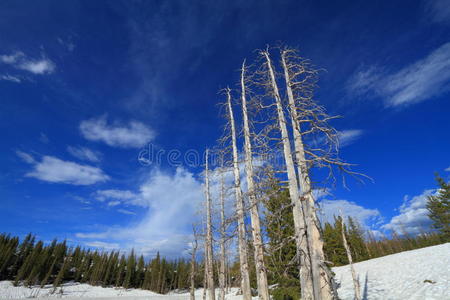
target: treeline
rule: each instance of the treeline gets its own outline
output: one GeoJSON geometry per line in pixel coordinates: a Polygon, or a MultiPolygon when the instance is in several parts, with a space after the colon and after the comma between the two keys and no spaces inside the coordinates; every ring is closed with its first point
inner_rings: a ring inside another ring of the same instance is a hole
{"type": "Polygon", "coordinates": [[[343,222],[342,217],[336,217],[333,225],[329,223],[325,223],[323,232],[323,236],[325,244],[325,250],[326,256],[333,266],[339,266],[349,264],[343,243],[342,234],[342,226],[344,226],[344,231],[352,254],[353,262],[357,262],[410,250],[441,244],[447,242],[441,232],[427,232],[414,236],[404,233],[400,235],[394,231],[389,239],[386,235],[376,238],[372,232],[362,230],[357,222],[349,216],[347,222],[343,222]]]}
{"type": "MultiPolygon", "coordinates": [[[[88,249],[84,249],[79,246],[69,247],[65,241],[61,242],[54,240],[46,246],[42,241],[35,241],[35,237],[29,233],[21,243],[18,237],[14,237],[4,234],[0,234],[0,280],[12,280],[17,285],[22,283],[26,286],[44,286],[50,283],[56,288],[63,283],[71,281],[106,287],[140,288],[160,293],[164,293],[176,289],[188,289],[190,285],[189,277],[190,271],[190,263],[182,259],[170,261],[157,254],[156,257],[146,262],[142,255],[138,256],[132,251],[127,256],[117,251],[106,252],[88,249]]],[[[197,287],[201,285],[203,280],[201,276],[197,276],[195,280],[197,287]]],[[[198,271],[203,267],[197,266],[198,271]]]]}
{"type": "MultiPolygon", "coordinates": [[[[160,293],[166,293],[172,290],[186,290],[190,288],[190,262],[183,259],[168,260],[157,254],[155,258],[146,261],[142,255],[138,256],[132,251],[127,255],[115,251],[107,252],[68,246],[65,241],[61,242],[54,240],[46,246],[41,240],[36,242],[34,235],[28,234],[22,242],[16,237],[0,233],[0,280],[12,280],[15,285],[36,286],[52,285],[55,289],[64,283],[71,281],[106,287],[140,288],[160,293]]],[[[394,232],[391,238],[376,239],[373,234],[367,233],[350,217],[344,223],[341,217],[336,217],[334,224],[325,223],[323,227],[324,246],[327,262],[332,266],[339,266],[348,264],[342,239],[341,231],[343,226],[355,262],[401,252],[439,244],[445,242],[442,233],[424,233],[414,237],[406,234],[400,236],[394,232]]],[[[288,207],[283,207],[283,199],[288,202],[288,197],[282,196],[272,200],[268,206],[268,241],[266,258],[268,267],[269,282],[278,286],[272,290],[273,295],[291,295],[293,299],[297,299],[299,289],[298,280],[298,265],[295,260],[295,243],[290,237],[293,229],[289,224],[293,218],[278,219],[274,214],[287,213],[288,207]],[[275,217],[280,222],[274,222],[275,217]]],[[[240,279],[239,264],[237,259],[227,270],[227,286],[239,286],[240,279]]],[[[195,262],[195,288],[204,287],[204,263],[195,262]]],[[[250,276],[252,287],[256,288],[256,274],[251,267],[250,276]]],[[[249,241],[250,258],[254,257],[251,245],[249,241]]],[[[251,258],[249,263],[252,268],[255,261],[251,258]]],[[[219,280],[215,275],[215,281],[219,280]]]]}

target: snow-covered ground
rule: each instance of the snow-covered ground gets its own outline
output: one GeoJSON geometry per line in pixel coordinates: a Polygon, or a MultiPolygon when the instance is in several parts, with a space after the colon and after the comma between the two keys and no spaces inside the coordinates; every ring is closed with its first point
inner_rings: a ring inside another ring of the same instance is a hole
{"type": "MultiPolygon", "coordinates": [[[[387,300],[391,299],[402,300],[450,299],[450,243],[391,255],[354,264],[356,271],[360,278],[361,294],[365,300],[387,300]]],[[[189,299],[189,293],[171,293],[167,295],[161,295],[153,292],[137,289],[107,288],[97,287],[86,284],[66,284],[54,293],[51,285],[41,289],[37,288],[15,287],[8,281],[2,281],[0,285],[0,299],[46,298],[63,297],[67,300],[93,298],[97,300],[104,299],[129,300],[185,300],[189,299]]],[[[341,286],[338,290],[340,298],[344,300],[352,300],[354,294],[352,281],[349,266],[332,268],[336,275],[336,279],[341,286]]],[[[237,289],[232,289],[225,299],[230,300],[237,300],[243,298],[236,295],[237,289]]],[[[196,290],[196,299],[202,299],[203,290],[196,290]]]]}
{"type": "MultiPolygon", "coordinates": [[[[81,299],[92,298],[96,300],[109,299],[132,300],[186,300],[190,298],[189,292],[179,293],[172,292],[172,293],[165,295],[158,294],[150,291],[138,289],[106,288],[85,284],[73,283],[63,284],[62,289],[58,288],[55,292],[50,284],[44,288],[29,288],[21,286],[17,287],[13,286],[12,282],[8,281],[0,281],[0,299],[12,299],[35,298],[42,299],[65,298],[66,300],[75,299],[81,299]]],[[[236,296],[238,289],[233,287],[226,296],[226,300],[236,300],[241,299],[241,296],[236,296]]],[[[198,289],[196,292],[196,299],[202,299],[203,289],[198,289]]],[[[218,294],[218,290],[216,290],[216,294],[218,294]]]]}
{"type": "MultiPolygon", "coordinates": [[[[386,300],[390,299],[403,300],[450,299],[450,243],[434,246],[395,254],[366,261],[354,264],[355,269],[359,277],[361,288],[361,294],[363,299],[374,300],[378,299],[386,300]]],[[[332,268],[336,275],[336,281],[342,285],[337,292],[342,300],[352,300],[354,296],[353,284],[349,266],[332,268]]]]}

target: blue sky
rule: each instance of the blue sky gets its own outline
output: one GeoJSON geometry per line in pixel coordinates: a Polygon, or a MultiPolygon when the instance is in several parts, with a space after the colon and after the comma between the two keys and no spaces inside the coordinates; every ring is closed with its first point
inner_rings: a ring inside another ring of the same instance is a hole
{"type": "Polygon", "coordinates": [[[243,59],[254,59],[256,49],[281,42],[299,48],[302,54],[327,72],[322,72],[316,97],[330,112],[344,117],[333,124],[341,133],[342,157],[375,180],[362,185],[350,180],[350,191],[338,186],[322,199],[323,216],[329,217],[339,209],[357,217],[366,227],[378,232],[388,232],[393,229],[417,233],[429,224],[424,207],[426,196],[435,191],[433,172],[440,172],[447,180],[450,174],[449,88],[450,80],[450,3],[444,0],[429,1],[348,1],[337,3],[324,1],[164,1],[1,1],[0,6],[0,127],[2,134],[0,165],[0,230],[21,236],[31,231],[42,239],[67,238],[71,243],[106,249],[133,247],[151,256],[157,249],[169,256],[177,256],[185,250],[191,223],[202,200],[200,168],[185,165],[174,166],[167,163],[167,152],[172,149],[185,153],[213,146],[221,131],[222,121],[216,104],[220,99],[217,90],[236,83],[238,69],[243,59]],[[161,163],[143,164],[137,160],[150,143],[155,151],[166,150],[161,163]]]}

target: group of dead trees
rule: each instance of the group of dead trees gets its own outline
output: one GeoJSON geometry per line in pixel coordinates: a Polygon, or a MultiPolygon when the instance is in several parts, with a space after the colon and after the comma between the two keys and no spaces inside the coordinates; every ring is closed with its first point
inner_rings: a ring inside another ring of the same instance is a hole
{"type": "Polygon", "coordinates": [[[225,243],[235,233],[237,237],[237,246],[240,269],[240,286],[244,300],[251,300],[246,220],[249,216],[258,295],[261,300],[269,300],[269,288],[264,258],[266,253],[272,250],[265,247],[261,225],[260,205],[270,197],[270,187],[275,181],[288,190],[294,222],[294,234],[291,238],[295,241],[302,299],[337,299],[332,275],[325,262],[323,246],[311,171],[315,168],[328,179],[334,179],[333,171],[337,169],[353,175],[349,165],[338,158],[338,132],[327,123],[336,117],[329,116],[313,97],[318,78],[318,72],[309,61],[301,57],[295,49],[280,47],[275,49],[260,50],[254,64],[247,65],[245,59],[241,66],[239,83],[236,89],[226,88],[222,90],[225,100],[222,107],[226,122],[223,135],[216,150],[206,153],[205,176],[205,206],[206,214],[204,239],[205,249],[206,283],[209,299],[215,299],[213,252],[215,237],[218,236],[220,256],[219,278],[220,300],[224,299],[224,267],[226,263],[225,243]],[[219,226],[215,226],[213,208],[216,197],[220,203],[220,217],[219,226]],[[225,218],[224,201],[234,201],[234,212],[225,218]],[[217,235],[213,233],[215,227],[219,228],[217,235]]]}

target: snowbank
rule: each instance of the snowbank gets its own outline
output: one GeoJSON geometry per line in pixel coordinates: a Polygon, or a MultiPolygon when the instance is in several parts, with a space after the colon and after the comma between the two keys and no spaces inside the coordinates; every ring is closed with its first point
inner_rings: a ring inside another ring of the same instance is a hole
{"type": "MultiPolygon", "coordinates": [[[[372,300],[381,299],[386,300],[390,299],[401,300],[450,299],[450,243],[409,251],[408,251],[353,264],[359,277],[361,288],[361,294],[363,299],[372,300]]],[[[342,285],[337,292],[342,300],[352,300],[354,296],[353,284],[349,266],[332,268],[336,275],[336,281],[342,285]]]]}
{"type": "MultiPolygon", "coordinates": [[[[399,253],[354,264],[361,283],[361,295],[367,300],[387,300],[391,299],[400,300],[419,300],[450,299],[450,243],[421,249],[399,253]]],[[[52,294],[53,286],[47,286],[42,289],[38,288],[14,287],[10,281],[2,281],[0,285],[0,299],[46,298],[63,297],[67,300],[93,298],[97,300],[104,299],[129,300],[189,300],[189,293],[171,293],[167,295],[162,295],[149,291],[137,289],[105,288],[93,286],[86,284],[70,283],[65,285],[52,294]]],[[[338,292],[341,299],[346,300],[352,300],[354,293],[350,271],[348,266],[332,268],[340,285],[338,292]]],[[[237,289],[233,289],[226,297],[227,300],[238,300],[243,296],[236,296],[237,289]]],[[[196,290],[196,299],[202,299],[203,290],[196,290]]]]}

